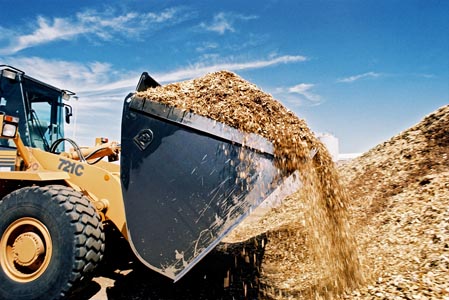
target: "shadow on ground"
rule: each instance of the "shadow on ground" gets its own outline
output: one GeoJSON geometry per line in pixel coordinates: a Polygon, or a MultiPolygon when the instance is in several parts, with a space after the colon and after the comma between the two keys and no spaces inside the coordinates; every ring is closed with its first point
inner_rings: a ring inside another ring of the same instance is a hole
{"type": "Polygon", "coordinates": [[[228,245],[223,244],[219,246],[194,267],[189,273],[176,283],[149,269],[138,261],[132,253],[126,241],[113,229],[108,229],[107,234],[107,248],[104,261],[95,274],[94,280],[88,281],[74,291],[68,299],[73,300],[111,300],[124,299],[173,300],[177,299],[190,300],[204,300],[208,299],[219,300],[249,300],[258,299],[259,291],[259,280],[260,268],[266,243],[266,236],[260,236],[244,243],[228,245]],[[97,296],[101,289],[105,289],[101,296],[97,296]]]}

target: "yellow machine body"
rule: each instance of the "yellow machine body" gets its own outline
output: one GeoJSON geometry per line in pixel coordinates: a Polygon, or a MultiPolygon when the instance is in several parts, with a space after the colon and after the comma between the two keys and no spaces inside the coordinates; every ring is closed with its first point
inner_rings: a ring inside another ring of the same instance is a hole
{"type": "Polygon", "coordinates": [[[9,159],[9,161],[22,161],[27,160],[29,167],[25,170],[0,171],[0,181],[8,181],[9,185],[16,187],[35,184],[40,186],[43,182],[56,181],[62,181],[67,185],[79,191],[91,200],[103,220],[108,220],[115,224],[116,226],[125,237],[127,236],[125,216],[120,181],[120,165],[103,161],[91,165],[69,158],[70,154],[66,153],[58,154],[51,153],[35,148],[25,147],[17,136],[17,151],[5,150],[0,150],[0,159],[9,159]]]}

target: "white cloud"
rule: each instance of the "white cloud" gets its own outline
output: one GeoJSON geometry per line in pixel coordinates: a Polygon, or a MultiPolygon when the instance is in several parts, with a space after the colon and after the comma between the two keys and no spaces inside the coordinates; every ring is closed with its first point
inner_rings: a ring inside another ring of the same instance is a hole
{"type": "Polygon", "coordinates": [[[4,57],[5,63],[12,65],[24,71],[28,74],[32,76],[45,81],[52,85],[75,91],[91,91],[106,85],[111,89],[111,79],[115,78],[114,82],[124,80],[130,75],[126,72],[120,72],[116,70],[108,63],[94,62],[84,63],[63,61],[59,60],[49,60],[37,57],[4,57]]]}
{"type": "Polygon", "coordinates": [[[196,77],[204,75],[204,74],[220,70],[225,70],[234,71],[254,69],[267,67],[282,64],[294,63],[298,62],[302,62],[307,60],[307,58],[303,56],[298,56],[283,55],[285,56],[271,57],[266,59],[243,62],[224,62],[220,63],[218,62],[212,65],[208,65],[203,63],[194,65],[190,67],[180,69],[167,73],[155,75],[158,80],[162,82],[166,82],[177,81],[196,77]]]}
{"type": "Polygon", "coordinates": [[[288,106],[314,106],[319,105],[323,102],[321,96],[317,94],[313,91],[316,85],[311,83],[301,83],[290,87],[282,87],[276,88],[273,94],[288,106]]]}
{"type": "Polygon", "coordinates": [[[438,77],[434,74],[424,73],[413,73],[410,75],[417,77],[425,78],[428,79],[432,79],[438,77]]]}
{"type": "Polygon", "coordinates": [[[205,42],[203,43],[195,49],[198,52],[204,52],[210,50],[217,49],[219,45],[217,44],[219,43],[211,42],[205,42]]]}
{"type": "Polygon", "coordinates": [[[58,40],[68,40],[74,36],[78,35],[87,31],[87,29],[81,26],[72,24],[67,20],[58,18],[53,19],[52,25],[50,21],[42,17],[38,17],[37,24],[37,29],[33,33],[24,35],[20,35],[13,39],[10,48],[2,49],[1,53],[11,54],[19,51],[23,49],[46,43],[51,41],[58,40]]]}
{"type": "Polygon", "coordinates": [[[239,20],[244,21],[255,19],[258,17],[256,16],[248,16],[237,14],[228,13],[220,12],[214,16],[212,21],[210,23],[206,23],[202,22],[199,26],[204,29],[211,31],[216,32],[222,35],[228,31],[231,32],[235,32],[234,23],[239,20]]]}
{"type": "Polygon", "coordinates": [[[372,72],[368,72],[366,73],[360,74],[347,77],[343,78],[337,80],[337,82],[346,83],[350,83],[354,82],[358,80],[369,78],[376,78],[381,76],[382,74],[380,73],[372,72]]]}
{"type": "Polygon", "coordinates": [[[311,102],[318,103],[321,101],[321,97],[318,95],[311,92],[311,89],[313,89],[315,85],[313,84],[305,83],[301,83],[299,84],[289,88],[288,90],[291,94],[292,93],[298,94],[302,96],[306,99],[311,102]]]}
{"type": "Polygon", "coordinates": [[[145,22],[150,23],[154,22],[157,23],[162,23],[171,20],[176,17],[178,17],[179,8],[169,8],[159,13],[150,12],[146,14],[144,14],[144,18],[145,22]]]}
{"type": "MultiPolygon", "coordinates": [[[[5,63],[12,65],[39,79],[43,79],[50,84],[72,90],[77,92],[90,93],[102,93],[106,91],[135,88],[140,74],[139,72],[130,70],[129,71],[115,70],[109,63],[92,62],[84,64],[77,62],[71,62],[56,60],[48,60],[36,57],[5,57],[5,63]]],[[[214,63],[210,64],[203,62],[168,72],[151,74],[158,82],[165,83],[188,79],[201,76],[211,72],[222,70],[237,71],[264,68],[281,64],[297,63],[307,61],[306,57],[298,55],[285,55],[281,56],[271,56],[265,59],[254,60],[250,61],[236,61],[233,59],[226,60],[222,59],[220,63],[216,57],[214,57],[214,63]]],[[[292,88],[291,92],[299,93],[300,85],[292,88]]]]}
{"type": "Polygon", "coordinates": [[[203,23],[202,27],[210,31],[214,31],[220,33],[218,34],[223,34],[227,31],[233,32],[235,31],[229,19],[227,19],[224,13],[218,13],[220,14],[215,15],[212,23],[207,25],[203,23]]]}
{"type": "Polygon", "coordinates": [[[146,13],[130,12],[119,15],[115,15],[114,11],[99,12],[91,10],[77,13],[75,16],[66,18],[47,18],[39,16],[32,28],[32,32],[28,33],[24,33],[19,29],[15,30],[14,34],[11,34],[12,29],[9,29],[9,45],[0,49],[0,54],[7,55],[14,54],[22,50],[55,41],[66,40],[71,40],[80,36],[84,36],[87,38],[94,38],[102,40],[109,40],[118,37],[126,38],[131,37],[136,38],[143,32],[159,29],[164,26],[181,22],[191,15],[180,8],[169,8],[157,13],[151,12],[146,13]]]}

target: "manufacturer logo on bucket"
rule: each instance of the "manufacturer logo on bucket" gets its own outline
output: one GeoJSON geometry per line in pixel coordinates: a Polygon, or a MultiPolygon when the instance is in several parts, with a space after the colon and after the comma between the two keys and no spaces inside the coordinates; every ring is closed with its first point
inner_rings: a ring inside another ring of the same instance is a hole
{"type": "Polygon", "coordinates": [[[134,141],[141,151],[143,151],[150,145],[153,140],[154,135],[152,131],[149,129],[144,129],[140,131],[138,135],[134,137],[134,141]]]}

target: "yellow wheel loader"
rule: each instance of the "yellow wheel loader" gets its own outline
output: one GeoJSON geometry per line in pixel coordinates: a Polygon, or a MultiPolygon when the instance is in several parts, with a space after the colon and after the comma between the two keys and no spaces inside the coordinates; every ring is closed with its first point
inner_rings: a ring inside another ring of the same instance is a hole
{"type": "MultiPolygon", "coordinates": [[[[121,143],[112,142],[99,138],[93,147],[81,147],[74,141],[64,136],[64,122],[70,122],[72,111],[68,101],[75,94],[40,81],[11,66],[0,65],[0,299],[56,299],[69,295],[71,288],[81,280],[89,276],[102,259],[105,247],[114,247],[114,243],[105,245],[104,225],[108,224],[117,228],[128,242],[135,255],[143,264],[176,282],[205,256],[262,201],[275,197],[286,181],[286,177],[275,167],[272,144],[260,136],[242,133],[233,128],[206,118],[130,94],[124,99],[122,120],[121,143]]],[[[160,85],[146,73],[142,73],[136,92],[160,85]]]]}

